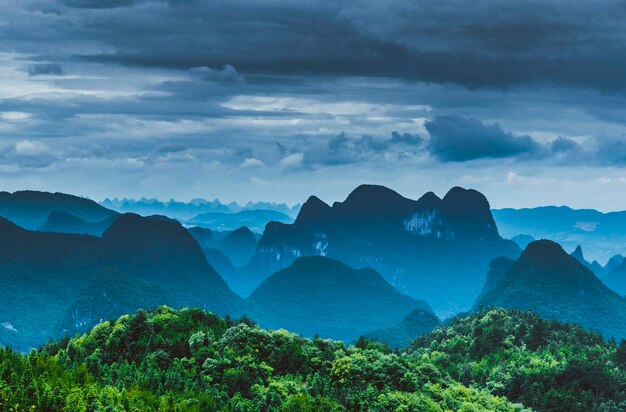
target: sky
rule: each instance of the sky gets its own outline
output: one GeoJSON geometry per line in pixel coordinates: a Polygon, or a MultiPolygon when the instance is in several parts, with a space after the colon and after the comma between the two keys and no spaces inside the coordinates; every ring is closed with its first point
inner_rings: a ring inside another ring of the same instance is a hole
{"type": "Polygon", "coordinates": [[[360,183],[384,184],[413,199],[430,190],[442,196],[453,186],[472,187],[486,194],[493,207],[524,207],[553,204],[610,211],[626,208],[626,1],[563,1],[355,0],[351,1],[245,0],[3,0],[0,18],[0,189],[10,191],[26,189],[67,192],[100,200],[106,197],[177,199],[205,198],[244,202],[257,200],[300,203],[312,193],[329,202],[342,199],[360,183]]]}

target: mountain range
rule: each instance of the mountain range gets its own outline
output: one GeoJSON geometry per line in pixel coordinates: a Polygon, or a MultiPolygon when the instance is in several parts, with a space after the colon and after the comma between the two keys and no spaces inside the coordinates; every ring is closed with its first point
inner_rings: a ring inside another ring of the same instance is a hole
{"type": "Polygon", "coordinates": [[[614,255],[605,266],[587,261],[579,244],[569,256],[559,245],[549,241],[533,241],[530,236],[517,236],[515,242],[501,238],[485,196],[473,190],[453,188],[441,199],[431,192],[414,201],[382,186],[360,185],[342,202],[335,202],[332,207],[313,195],[304,203],[294,223],[268,222],[261,236],[244,226],[231,231],[217,231],[202,227],[184,228],[179,221],[160,215],[144,217],[131,213],[119,214],[87,199],[57,193],[21,192],[0,195],[0,216],[11,216],[30,230],[0,217],[0,299],[11,304],[0,308],[0,343],[24,350],[40,344],[52,336],[81,333],[103,320],[144,308],[166,304],[174,307],[195,306],[234,316],[245,314],[267,328],[285,328],[309,337],[318,335],[352,342],[362,335],[398,348],[439,325],[440,319],[483,306],[500,306],[532,310],[547,318],[579,323],[608,337],[624,337],[621,321],[626,320],[626,307],[622,295],[626,294],[626,263],[621,255],[614,255]],[[526,246],[522,256],[518,244],[526,246]]]}
{"type": "Polygon", "coordinates": [[[86,224],[98,224],[103,221],[107,221],[119,213],[108,209],[91,200],[61,193],[53,193],[33,191],[18,191],[13,193],[5,192],[0,192],[0,217],[8,220],[23,228],[30,230],[39,230],[47,225],[54,226],[64,219],[69,226],[82,228],[86,224]],[[53,215],[51,224],[49,220],[51,212],[53,215]]]}
{"type": "MultiPolygon", "coordinates": [[[[257,236],[245,227],[229,232],[216,232],[198,227],[186,229],[178,222],[164,216],[143,217],[128,213],[120,215],[114,214],[101,236],[26,230],[4,219],[0,219],[0,279],[4,286],[0,291],[0,298],[12,304],[0,308],[0,344],[24,350],[39,345],[51,337],[85,332],[98,322],[143,308],[150,308],[165,304],[175,307],[198,306],[222,314],[248,314],[267,327],[289,327],[307,336],[319,335],[352,341],[367,332],[393,326],[415,310],[427,311],[430,317],[436,319],[428,303],[401,294],[372,269],[353,269],[339,262],[323,257],[303,258],[295,261],[292,266],[269,277],[248,300],[243,300],[232,292],[223,278],[234,280],[237,269],[232,263],[241,266],[256,253],[257,236]],[[224,271],[223,277],[215,271],[214,266],[224,271]]],[[[87,222],[63,212],[52,211],[47,221],[60,220],[67,230],[71,223],[75,229],[87,222]]]]}
{"type": "Polygon", "coordinates": [[[257,237],[248,227],[244,226],[232,231],[219,232],[200,227],[193,227],[188,229],[205,253],[210,263],[215,255],[215,250],[219,251],[223,256],[227,258],[230,264],[235,267],[240,267],[246,264],[252,257],[256,251],[257,243],[257,237]]]}
{"type": "Polygon", "coordinates": [[[603,213],[593,209],[574,209],[564,206],[545,206],[535,208],[515,209],[509,208],[492,210],[493,216],[503,237],[510,238],[520,235],[526,235],[536,239],[548,239],[559,243],[567,250],[573,250],[579,245],[583,246],[587,254],[591,259],[603,263],[615,255],[625,253],[622,245],[626,244],[626,211],[603,213]]]}
{"type": "MultiPolygon", "coordinates": [[[[104,233],[102,238],[85,235],[50,233],[25,230],[4,219],[0,219],[0,287],[0,301],[11,303],[0,306],[0,323],[9,323],[15,331],[0,343],[24,349],[40,344],[54,335],[54,327],[67,317],[68,310],[75,305],[84,306],[84,297],[108,292],[110,283],[93,281],[93,277],[104,271],[117,271],[134,285],[141,285],[134,289],[147,298],[154,290],[164,290],[152,304],[167,304],[173,306],[199,306],[222,314],[233,313],[239,308],[241,299],[233,293],[224,281],[208,263],[196,241],[178,222],[162,217],[145,218],[132,214],[123,214],[104,233]]],[[[84,317],[86,310],[71,311],[74,328],[67,328],[67,332],[78,330],[83,326],[92,326],[99,321],[98,311],[84,317]]],[[[136,293],[126,289],[119,293],[136,293]]],[[[139,308],[124,306],[125,310],[139,308]]],[[[135,304],[143,304],[139,298],[135,304]]]]}
{"type": "Polygon", "coordinates": [[[491,215],[488,200],[477,191],[454,187],[442,199],[429,192],[417,200],[408,199],[385,187],[372,185],[362,185],[357,188],[342,202],[337,202],[330,206],[313,195],[305,202],[293,224],[273,222],[268,224],[259,242],[255,256],[239,274],[242,280],[232,286],[241,296],[246,296],[271,273],[289,266],[293,261],[302,256],[327,256],[356,268],[372,267],[401,292],[428,302],[439,316],[448,316],[470,308],[483,286],[489,262],[497,256],[518,257],[519,249],[515,243],[501,238],[491,215]]]}
{"type": "Polygon", "coordinates": [[[245,210],[234,213],[226,212],[211,212],[198,215],[191,218],[184,222],[188,225],[199,226],[218,231],[232,231],[244,226],[258,233],[262,233],[267,223],[273,221],[284,223],[292,223],[293,219],[288,215],[279,211],[262,209],[255,209],[253,210],[245,210]]]}
{"type": "Polygon", "coordinates": [[[120,213],[136,213],[142,215],[153,215],[157,214],[164,215],[181,220],[187,220],[199,215],[209,213],[220,213],[233,214],[245,210],[262,210],[275,211],[290,216],[295,216],[298,212],[300,205],[289,206],[283,203],[261,202],[249,202],[244,205],[241,205],[235,202],[227,203],[223,203],[218,200],[194,199],[188,202],[176,201],[172,199],[168,201],[161,201],[157,199],[152,199],[142,198],[138,200],[125,198],[121,199],[116,198],[108,199],[108,198],[99,203],[103,206],[120,213]]]}

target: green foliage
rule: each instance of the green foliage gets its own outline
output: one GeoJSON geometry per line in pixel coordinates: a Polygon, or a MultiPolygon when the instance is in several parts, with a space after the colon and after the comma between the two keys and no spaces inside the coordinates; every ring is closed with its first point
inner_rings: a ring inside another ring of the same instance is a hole
{"type": "Polygon", "coordinates": [[[88,333],[79,337],[51,343],[24,356],[9,349],[0,349],[0,411],[259,411],[521,411],[525,407],[540,411],[620,411],[626,409],[626,342],[604,341],[600,336],[575,326],[544,320],[528,312],[498,309],[484,311],[462,319],[420,338],[404,353],[394,352],[386,346],[362,338],[353,346],[326,339],[305,339],[284,330],[270,331],[260,329],[247,320],[233,321],[196,309],[173,309],[162,307],[99,324],[88,333]]]}
{"type": "Polygon", "coordinates": [[[578,326],[543,320],[531,313],[513,310],[494,309],[456,320],[451,326],[438,329],[431,334],[420,338],[411,346],[410,355],[430,361],[439,372],[453,377],[466,386],[487,390],[491,393],[523,404],[536,410],[553,411],[620,411],[626,409],[626,343],[605,342],[599,335],[584,330],[578,326]]]}
{"type": "Polygon", "coordinates": [[[7,411],[230,411],[341,411],[345,410],[420,411],[515,411],[523,409],[483,389],[464,386],[439,369],[436,358],[393,353],[385,346],[362,340],[357,347],[326,339],[305,339],[282,330],[270,331],[259,329],[249,322],[233,322],[196,309],[175,310],[162,307],[149,312],[143,311],[98,325],[85,335],[66,341],[51,343],[27,355],[21,355],[6,349],[0,351],[0,410],[7,411]]]}

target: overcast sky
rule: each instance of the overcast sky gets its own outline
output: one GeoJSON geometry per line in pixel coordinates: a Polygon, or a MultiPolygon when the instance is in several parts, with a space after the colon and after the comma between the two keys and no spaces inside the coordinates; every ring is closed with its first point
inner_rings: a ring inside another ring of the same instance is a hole
{"type": "Polygon", "coordinates": [[[219,198],[225,201],[263,200],[298,203],[314,193],[327,201],[341,200],[359,183],[381,183],[413,199],[430,190],[442,196],[453,185],[475,188],[485,193],[495,208],[558,204],[612,210],[626,210],[626,1],[433,1],[399,0],[376,1],[90,0],[4,0],[0,16],[0,189],[11,191],[25,189],[68,192],[100,200],[106,197],[219,198]]]}

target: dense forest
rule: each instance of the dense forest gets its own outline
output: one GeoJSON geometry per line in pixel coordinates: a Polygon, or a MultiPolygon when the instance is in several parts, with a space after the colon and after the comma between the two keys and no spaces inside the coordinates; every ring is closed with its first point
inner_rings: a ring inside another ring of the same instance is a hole
{"type": "Polygon", "coordinates": [[[161,307],[152,311],[143,311],[99,324],[85,335],[50,343],[26,356],[7,349],[0,350],[0,409],[7,411],[251,411],[415,410],[426,411],[513,411],[528,410],[617,411],[626,408],[626,343],[603,342],[601,337],[577,327],[543,320],[527,312],[497,309],[483,311],[440,328],[416,341],[405,352],[392,351],[384,345],[362,339],[349,348],[343,342],[324,339],[305,339],[283,330],[271,331],[260,329],[246,319],[235,321],[196,309],[173,309],[161,307]]]}

